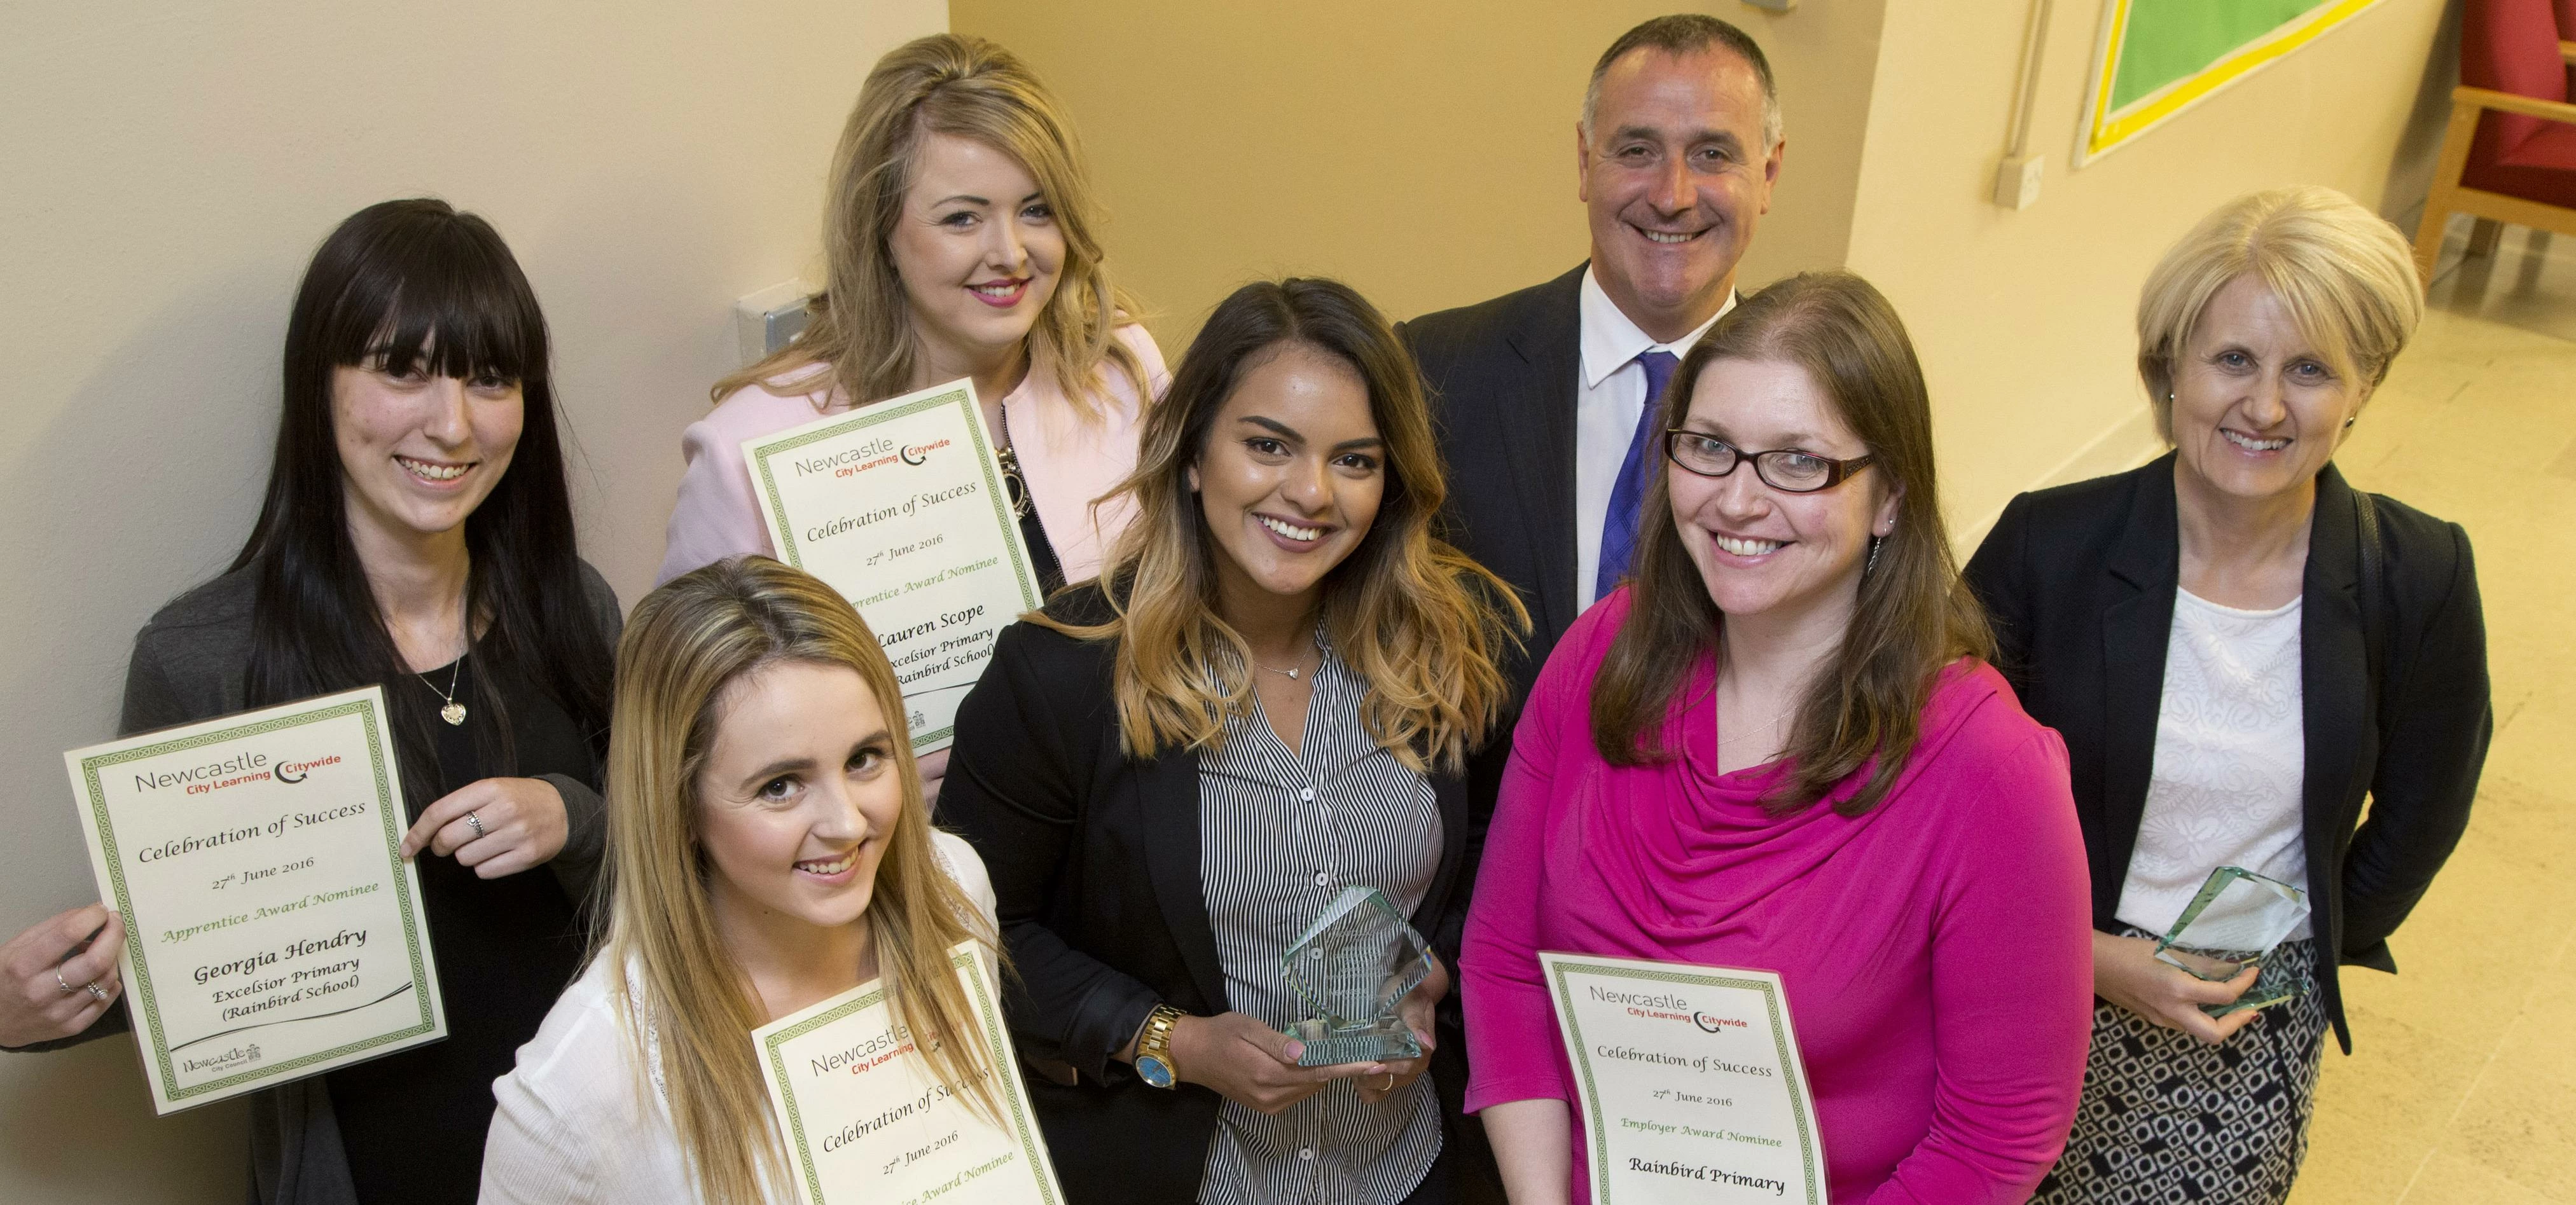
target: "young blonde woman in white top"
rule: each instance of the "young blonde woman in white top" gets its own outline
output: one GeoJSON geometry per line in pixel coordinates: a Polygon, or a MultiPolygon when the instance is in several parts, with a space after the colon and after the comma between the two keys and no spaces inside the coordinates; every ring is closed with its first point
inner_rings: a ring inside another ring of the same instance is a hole
{"type": "MultiPolygon", "coordinates": [[[[485,1151],[481,1197],[485,1202],[703,1202],[720,1205],[792,1200],[793,1185],[748,1034],[760,1026],[883,976],[899,1021],[917,1031],[956,1032],[974,1022],[946,954],[960,940],[993,940],[993,896],[981,862],[962,840],[931,830],[893,672],[861,619],[832,588],[770,559],[746,556],[690,572],[640,602],[620,644],[608,783],[612,896],[604,943],[494,1090],[499,1104],[485,1151]]],[[[992,1082],[968,1043],[924,1044],[930,1071],[992,1111],[992,1082]]]]}

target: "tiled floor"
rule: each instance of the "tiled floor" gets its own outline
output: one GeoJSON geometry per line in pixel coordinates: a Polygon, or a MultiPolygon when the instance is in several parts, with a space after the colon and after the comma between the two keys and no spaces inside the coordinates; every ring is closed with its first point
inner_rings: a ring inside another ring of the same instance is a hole
{"type": "Polygon", "coordinates": [[[2532,240],[2512,229],[2494,258],[2447,272],[2432,290],[2435,308],[2337,460],[2354,482],[2465,526],[2476,550],[2498,729],[2465,840],[2392,945],[2404,973],[2395,978],[2356,968],[2344,974],[2356,1053],[2343,1057],[2329,1040],[2309,1154],[2293,1205],[2576,1202],[2576,239],[2532,240]]]}

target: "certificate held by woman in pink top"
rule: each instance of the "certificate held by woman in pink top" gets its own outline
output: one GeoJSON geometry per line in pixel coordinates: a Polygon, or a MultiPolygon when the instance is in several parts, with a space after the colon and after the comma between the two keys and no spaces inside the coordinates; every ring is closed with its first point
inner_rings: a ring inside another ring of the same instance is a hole
{"type": "Polygon", "coordinates": [[[1779,975],[1810,1087],[1833,1202],[2022,1202],[2059,1154],[2081,1089],[2090,1005],[2087,876],[2060,740],[2030,719],[1986,660],[1992,638],[1957,578],[1936,501],[1928,402],[1912,348],[1886,299],[1859,277],[1828,272],[1789,278],[1745,300],[1692,349],[1631,456],[1647,468],[1632,578],[1573,625],[1541,674],[1519,723],[1461,953],[1472,1077],[1466,1107],[1482,1113],[1515,1205],[1591,1200],[1572,1075],[1538,957],[1542,950],[1764,971],[1779,975]]]}

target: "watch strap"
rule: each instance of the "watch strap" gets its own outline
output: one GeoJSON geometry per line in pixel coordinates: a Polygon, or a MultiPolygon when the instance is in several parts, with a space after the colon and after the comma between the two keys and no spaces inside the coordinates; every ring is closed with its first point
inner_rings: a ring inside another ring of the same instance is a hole
{"type": "Polygon", "coordinates": [[[1171,1055],[1169,1044],[1175,1025],[1186,1014],[1167,1004],[1157,1004],[1146,1020],[1140,1032],[1137,1051],[1139,1063],[1151,1057],[1170,1073],[1171,1083],[1154,1084],[1150,1078],[1146,1081],[1153,1086],[1168,1088],[1177,1086],[1177,1066],[1171,1055]]]}

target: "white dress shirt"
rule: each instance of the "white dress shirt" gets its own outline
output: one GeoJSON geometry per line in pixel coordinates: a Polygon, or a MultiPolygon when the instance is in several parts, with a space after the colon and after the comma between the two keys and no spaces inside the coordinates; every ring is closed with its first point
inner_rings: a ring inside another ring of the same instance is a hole
{"type": "Polygon", "coordinates": [[[1678,359],[1686,356],[1696,343],[1739,299],[1732,293],[1715,317],[1672,343],[1658,343],[1625,315],[1603,290],[1588,266],[1581,281],[1579,306],[1580,322],[1581,378],[1576,397],[1576,596],[1583,609],[1594,603],[1603,527],[1612,495],[1642,411],[1647,403],[1645,369],[1634,360],[1648,350],[1668,351],[1678,359]]]}

